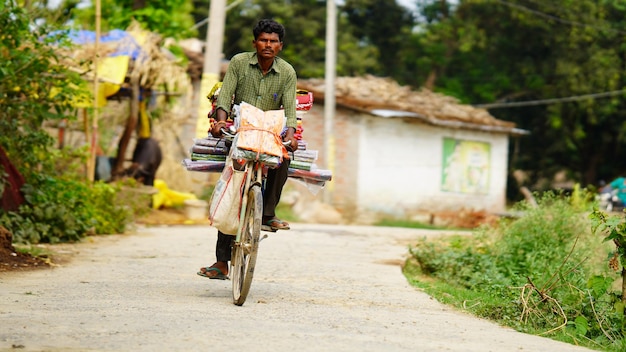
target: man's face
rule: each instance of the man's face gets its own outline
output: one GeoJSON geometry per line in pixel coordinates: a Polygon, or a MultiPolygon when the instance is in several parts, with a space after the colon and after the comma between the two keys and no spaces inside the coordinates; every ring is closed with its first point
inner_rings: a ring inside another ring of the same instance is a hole
{"type": "Polygon", "coordinates": [[[265,59],[272,59],[282,50],[283,44],[280,40],[277,33],[268,33],[262,32],[255,41],[253,39],[253,44],[256,50],[258,56],[265,59]]]}

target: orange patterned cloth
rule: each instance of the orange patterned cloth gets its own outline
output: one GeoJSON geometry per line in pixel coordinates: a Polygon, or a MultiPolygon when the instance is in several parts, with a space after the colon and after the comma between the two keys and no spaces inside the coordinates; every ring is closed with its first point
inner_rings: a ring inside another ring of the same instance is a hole
{"type": "Polygon", "coordinates": [[[283,110],[274,110],[264,111],[242,101],[240,111],[240,123],[238,133],[237,147],[243,149],[254,151],[260,154],[265,154],[282,157],[285,149],[282,143],[282,139],[280,135],[285,125],[285,116],[283,110]]]}

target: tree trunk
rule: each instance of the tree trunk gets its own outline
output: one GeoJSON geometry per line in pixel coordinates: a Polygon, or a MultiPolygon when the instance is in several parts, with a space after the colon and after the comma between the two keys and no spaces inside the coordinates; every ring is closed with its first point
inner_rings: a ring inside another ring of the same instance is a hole
{"type": "Polygon", "coordinates": [[[0,187],[0,208],[6,211],[13,211],[18,209],[19,207],[25,200],[23,195],[21,189],[25,182],[24,178],[14,166],[0,145],[0,176],[6,175],[6,180],[2,181],[2,187],[0,187]]]}
{"type": "Polygon", "coordinates": [[[433,70],[435,69],[431,70],[424,84],[424,87],[432,91],[434,87],[437,76],[437,74],[435,70],[433,70]]]}
{"type": "Polygon", "coordinates": [[[145,8],[146,4],[146,0],[134,0],[132,9],[135,10],[141,9],[145,8]]]}
{"type": "Polygon", "coordinates": [[[112,174],[112,178],[115,179],[119,177],[123,171],[126,153],[131,136],[137,125],[139,110],[139,97],[140,91],[139,82],[139,78],[134,75],[130,78],[132,91],[130,105],[131,103],[130,115],[128,119],[123,133],[119,143],[118,148],[115,166],[112,174]]]}
{"type": "Polygon", "coordinates": [[[595,153],[589,158],[587,164],[584,169],[582,174],[583,180],[584,185],[596,184],[598,183],[597,176],[597,170],[600,163],[601,155],[595,153]]]}

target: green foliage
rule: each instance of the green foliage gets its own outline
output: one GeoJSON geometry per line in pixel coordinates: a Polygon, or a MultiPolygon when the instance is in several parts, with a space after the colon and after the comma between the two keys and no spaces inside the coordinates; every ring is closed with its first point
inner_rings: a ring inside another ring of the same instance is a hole
{"type": "Polygon", "coordinates": [[[608,216],[603,212],[596,209],[589,216],[592,222],[592,228],[595,233],[599,233],[605,235],[604,240],[612,242],[615,245],[613,254],[608,266],[617,271],[621,269],[622,288],[621,292],[610,292],[609,287],[610,284],[606,278],[599,277],[594,280],[589,282],[589,286],[597,296],[603,295],[607,297],[605,304],[612,305],[614,315],[619,315],[621,319],[621,329],[616,332],[612,331],[611,334],[616,334],[620,333],[623,335],[626,328],[625,310],[626,302],[626,220],[625,216],[608,216]]]}
{"type": "Polygon", "coordinates": [[[215,186],[213,185],[208,185],[205,187],[203,187],[201,193],[198,197],[198,199],[210,202],[215,186]]]}
{"type": "MultiPolygon", "coordinates": [[[[283,50],[279,55],[292,64],[296,70],[299,78],[318,78],[324,76],[326,51],[325,43],[326,13],[326,3],[315,0],[302,0],[286,2],[279,2],[271,0],[248,0],[240,3],[228,12],[225,31],[224,52],[226,58],[230,58],[240,52],[253,50],[251,43],[253,39],[252,29],[259,19],[266,18],[272,18],[285,26],[286,32],[283,50]]],[[[374,47],[360,42],[353,33],[354,26],[350,24],[345,16],[338,16],[337,63],[337,76],[356,75],[372,72],[379,67],[378,57],[380,52],[374,47]]],[[[200,13],[196,19],[198,21],[206,17],[206,13],[200,13]]]]}
{"type": "MultiPolygon", "coordinates": [[[[101,6],[101,27],[102,31],[108,31],[114,29],[127,29],[134,19],[138,21],[144,29],[158,33],[165,37],[169,37],[180,39],[193,37],[197,34],[196,30],[193,28],[194,24],[192,16],[192,2],[189,0],[166,0],[146,1],[144,7],[136,8],[135,1],[125,0],[103,0],[101,6]]],[[[74,8],[73,11],[75,20],[83,29],[93,29],[95,21],[95,9],[93,5],[82,9],[74,8]]]]}
{"type": "Polygon", "coordinates": [[[33,257],[41,259],[49,263],[52,261],[50,259],[54,252],[42,246],[29,244],[14,244],[14,249],[15,247],[16,252],[21,253],[27,254],[33,257]]]}
{"type": "Polygon", "coordinates": [[[618,258],[622,267],[626,262],[626,221],[623,216],[609,216],[605,213],[596,209],[590,216],[593,226],[593,231],[607,235],[606,236],[604,241],[612,241],[615,245],[615,253],[618,258]]]}
{"type": "Polygon", "coordinates": [[[296,214],[292,211],[291,207],[285,204],[281,203],[279,203],[276,208],[275,210],[276,212],[276,216],[281,219],[290,222],[296,222],[300,221],[300,220],[296,214]]]}
{"type": "Polygon", "coordinates": [[[72,103],[75,96],[85,94],[81,87],[85,84],[78,75],[59,63],[61,59],[55,48],[69,46],[61,35],[50,36],[48,27],[31,25],[28,14],[21,8],[15,7],[10,3],[0,14],[0,109],[3,113],[0,119],[0,143],[16,166],[28,179],[30,174],[53,166],[54,164],[46,163],[48,146],[52,143],[52,139],[41,127],[43,122],[65,119],[73,119],[75,108],[72,103]]]}
{"type": "Polygon", "coordinates": [[[413,15],[394,0],[347,0],[341,10],[347,19],[351,29],[359,43],[377,48],[379,55],[379,61],[378,70],[368,73],[391,77],[401,77],[404,73],[405,68],[398,64],[398,58],[403,56],[409,43],[404,39],[408,37],[414,25],[413,15]]]}
{"type": "Polygon", "coordinates": [[[52,243],[77,241],[85,235],[123,233],[126,227],[134,218],[134,212],[132,208],[118,201],[119,186],[98,182],[90,186],[80,181],[60,178],[42,177],[37,183],[27,184],[23,187],[23,192],[27,201],[15,212],[0,212],[0,219],[6,228],[13,233],[15,243],[52,243]]]}
{"type": "Polygon", "coordinates": [[[423,223],[419,222],[399,219],[382,219],[375,224],[375,226],[398,227],[406,228],[427,229],[440,229],[441,227],[436,226],[423,223]]]}
{"type": "MultiPolygon", "coordinates": [[[[420,0],[415,3],[420,14],[414,15],[395,1],[349,0],[338,6],[337,57],[336,71],[339,76],[372,74],[386,76],[417,88],[424,86],[455,97],[468,104],[501,103],[554,99],[620,90],[626,81],[623,71],[626,46],[622,40],[626,7],[619,1],[570,0],[559,3],[520,0],[500,1],[478,0],[420,0]]],[[[492,108],[488,111],[499,119],[515,122],[518,127],[532,132],[511,146],[517,151],[510,168],[528,170],[528,186],[543,191],[555,173],[565,169],[571,178],[587,185],[614,178],[626,165],[623,146],[626,141],[626,102],[621,94],[609,97],[519,107],[492,108]]],[[[282,57],[292,63],[301,78],[324,77],[326,5],[324,1],[310,0],[277,1],[267,0],[245,0],[236,2],[227,14],[223,56],[228,59],[238,52],[251,50],[251,29],[259,18],[275,18],[286,26],[288,32],[282,57]]],[[[191,36],[188,29],[193,27],[190,14],[199,22],[207,19],[210,3],[194,0],[159,0],[139,9],[132,9],[136,2],[125,0],[105,0],[102,6],[103,29],[125,28],[133,17],[149,29],[178,38],[191,36]]],[[[93,24],[93,6],[79,11],[76,0],[68,0],[64,2],[74,22],[90,29],[93,24]]],[[[205,41],[207,25],[202,25],[199,38],[205,41]]]]}
{"type": "MultiPolygon", "coordinates": [[[[53,139],[43,127],[45,123],[75,119],[74,98],[86,95],[84,88],[85,83],[78,74],[71,71],[61,63],[65,58],[61,57],[59,49],[70,49],[63,32],[53,32],[50,26],[32,24],[30,14],[13,2],[4,2],[4,6],[0,12],[0,109],[4,114],[0,118],[0,144],[18,170],[24,177],[26,183],[21,189],[26,201],[17,211],[11,212],[0,211],[0,223],[13,233],[14,240],[18,243],[60,242],[75,241],[88,234],[121,233],[132,219],[133,209],[117,201],[119,191],[115,186],[98,183],[91,185],[82,180],[87,152],[86,148],[57,150],[52,147],[53,139]]],[[[6,171],[2,170],[0,174],[0,190],[5,189],[6,171]]]]}
{"type": "Polygon", "coordinates": [[[436,297],[445,297],[446,302],[525,332],[540,334],[572,343],[617,350],[624,344],[624,305],[621,301],[621,292],[615,289],[618,276],[607,268],[606,259],[610,250],[592,231],[592,225],[587,216],[592,204],[583,190],[568,197],[553,193],[547,193],[540,197],[537,208],[523,202],[516,205],[516,210],[524,215],[520,219],[502,220],[496,228],[483,227],[472,236],[455,236],[436,241],[422,240],[409,249],[412,255],[405,272],[410,279],[436,297]]]}
{"type": "MultiPolygon", "coordinates": [[[[563,98],[619,90],[624,84],[624,48],[621,30],[624,26],[624,8],[613,1],[565,1],[556,6],[550,2],[532,2],[517,0],[498,2],[482,0],[460,1],[455,6],[452,1],[427,0],[419,2],[419,9],[426,22],[419,25],[420,30],[412,33],[413,55],[405,55],[406,66],[414,74],[408,75],[410,83],[416,86],[431,82],[434,90],[457,97],[464,102],[474,104],[498,102],[503,103],[563,98]]],[[[587,185],[614,178],[626,165],[623,153],[626,136],[623,123],[625,103],[622,94],[618,96],[520,107],[491,108],[489,112],[497,118],[515,122],[518,127],[531,131],[531,135],[520,139],[517,147],[522,152],[517,154],[511,169],[530,170],[528,185],[535,185],[542,179],[551,179],[555,173],[565,169],[573,179],[587,185]]]]}

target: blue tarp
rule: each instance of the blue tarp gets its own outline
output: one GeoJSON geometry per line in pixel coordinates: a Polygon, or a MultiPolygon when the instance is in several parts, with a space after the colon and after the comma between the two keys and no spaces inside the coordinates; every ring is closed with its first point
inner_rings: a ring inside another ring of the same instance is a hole
{"type": "MultiPolygon", "coordinates": [[[[115,56],[126,55],[130,56],[134,61],[141,52],[141,48],[137,43],[131,34],[123,30],[118,29],[114,29],[100,36],[100,43],[118,43],[118,47],[116,51],[107,56],[115,56]]],[[[75,44],[82,45],[95,43],[96,38],[96,34],[94,31],[82,30],[69,30],[67,33],[69,39],[75,44]]],[[[49,34],[52,36],[61,33],[61,31],[57,31],[49,34]]]]}

